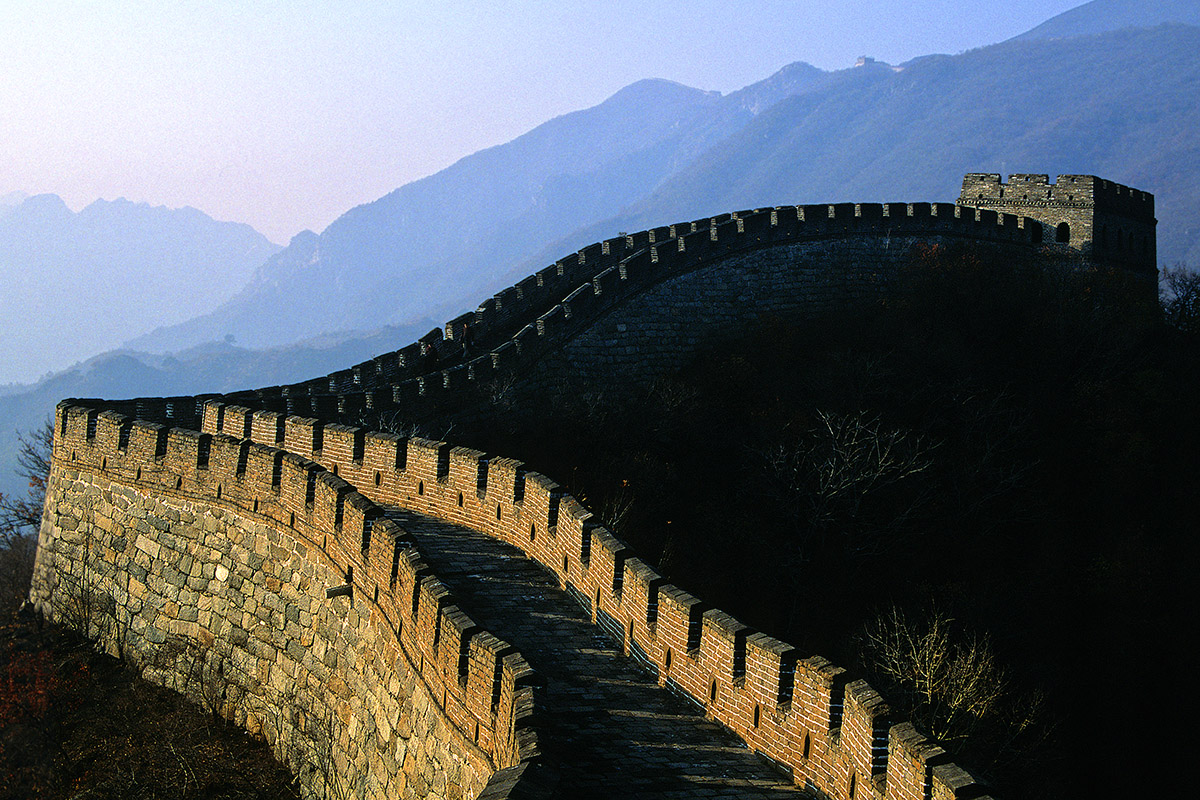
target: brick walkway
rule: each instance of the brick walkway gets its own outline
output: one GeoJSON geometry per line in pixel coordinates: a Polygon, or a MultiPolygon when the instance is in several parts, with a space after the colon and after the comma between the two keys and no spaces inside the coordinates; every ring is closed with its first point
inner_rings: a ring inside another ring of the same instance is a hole
{"type": "Polygon", "coordinates": [[[562,771],[562,797],[629,798],[799,798],[789,781],[716,723],[706,720],[696,707],[658,687],[649,674],[619,652],[545,569],[510,546],[478,532],[392,508],[387,514],[417,538],[420,550],[437,575],[455,594],[464,610],[485,629],[516,647],[535,670],[546,678],[546,715],[541,742],[542,751],[562,771]]]}

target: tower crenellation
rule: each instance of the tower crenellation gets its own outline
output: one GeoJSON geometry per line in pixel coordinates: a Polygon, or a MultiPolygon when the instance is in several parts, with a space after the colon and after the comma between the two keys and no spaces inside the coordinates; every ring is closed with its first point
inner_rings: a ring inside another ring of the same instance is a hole
{"type": "Polygon", "coordinates": [[[1012,174],[1006,184],[997,173],[971,173],[964,177],[958,205],[1025,217],[1044,226],[1032,236],[1041,242],[1065,245],[1079,251],[1096,264],[1106,263],[1139,272],[1154,272],[1157,266],[1154,206],[1154,196],[1149,193],[1091,175],[1060,175],[1053,183],[1048,174],[1012,174]]]}

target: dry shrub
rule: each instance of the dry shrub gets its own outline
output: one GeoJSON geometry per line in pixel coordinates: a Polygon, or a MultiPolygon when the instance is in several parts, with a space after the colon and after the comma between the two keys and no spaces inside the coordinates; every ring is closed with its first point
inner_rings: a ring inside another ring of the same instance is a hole
{"type": "Polygon", "coordinates": [[[1020,690],[997,658],[988,636],[966,631],[945,611],[935,608],[916,619],[894,606],[869,624],[861,638],[861,656],[878,689],[925,733],[937,739],[951,751],[971,757],[969,762],[986,770],[1027,758],[1044,744],[1052,729],[1041,693],[1020,690]]]}

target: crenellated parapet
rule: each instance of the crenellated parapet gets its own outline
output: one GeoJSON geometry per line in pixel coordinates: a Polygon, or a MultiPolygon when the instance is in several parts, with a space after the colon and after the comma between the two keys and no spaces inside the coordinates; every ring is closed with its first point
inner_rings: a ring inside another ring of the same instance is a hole
{"type": "Polygon", "coordinates": [[[1151,196],[1086,176],[1014,176],[970,175],[959,205],[919,203],[801,205],[741,211],[610,238],[561,259],[406,347],[312,381],[221,395],[63,402],[57,413],[52,471],[32,598],[48,614],[66,619],[89,591],[112,597],[102,626],[90,614],[77,622],[114,648],[128,649],[164,681],[196,695],[187,670],[155,661],[173,641],[202,643],[230,691],[217,710],[275,739],[277,751],[296,762],[284,733],[313,747],[323,739],[312,720],[337,718],[344,735],[338,757],[357,771],[364,796],[439,796],[432,763],[479,797],[551,796],[554,776],[541,754],[537,714],[542,681],[514,649],[476,624],[422,558],[413,540],[383,509],[398,508],[465,526],[515,546],[545,567],[627,656],[821,797],[918,800],[982,797],[987,791],[891,709],[873,688],[826,660],[755,630],[668,582],[556,482],[510,459],[440,442],[334,423],[388,412],[412,419],[437,412],[450,419],[485,387],[516,375],[531,381],[597,373],[605,379],[680,362],[715,332],[738,331],[753,313],[801,316],[877,295],[919,246],[961,244],[1072,267],[1111,263],[1094,243],[1048,235],[1046,209],[1073,208],[1103,226],[1105,213],[1134,217],[1153,234],[1151,196]]]}
{"type": "MultiPolygon", "coordinates": [[[[246,659],[262,661],[257,670],[285,663],[293,699],[308,686],[353,686],[353,662],[370,658],[385,666],[374,678],[385,686],[411,680],[439,721],[443,734],[453,733],[450,746],[475,778],[462,782],[479,792],[537,764],[538,734],[533,722],[540,679],[516,650],[477,625],[423,560],[412,537],[353,485],[313,460],[266,443],[276,441],[273,428],[259,424],[248,437],[172,428],[117,413],[63,403],[56,414],[50,497],[31,597],[47,616],[71,622],[73,591],[112,592],[112,586],[101,584],[93,558],[112,558],[113,550],[131,553],[150,585],[190,567],[206,549],[200,520],[178,524],[180,510],[214,508],[244,523],[242,531],[222,530],[222,539],[239,544],[249,530],[260,537],[222,554],[206,553],[212,576],[184,584],[184,596],[147,593],[136,604],[159,602],[190,623],[160,622],[162,638],[177,635],[210,643],[234,630],[259,635],[262,619],[243,626],[241,617],[266,604],[286,608],[277,637],[262,637],[259,648],[230,646],[222,669],[232,674],[246,659]],[[346,645],[341,639],[313,640],[317,624],[300,625],[300,611],[318,621],[323,606],[358,629],[349,639],[368,642],[379,652],[312,657],[346,645]],[[306,564],[289,567],[290,575],[313,575],[313,581],[293,586],[270,571],[239,575],[239,566],[262,565],[264,553],[279,559],[298,553],[306,564]],[[144,518],[122,517],[130,502],[111,499],[120,490],[168,509],[144,518]],[[56,496],[70,482],[84,487],[79,498],[56,496]],[[87,535],[82,554],[67,540],[87,535]],[[86,573],[93,587],[70,584],[86,573]],[[241,579],[233,591],[226,582],[231,574],[241,579]],[[194,539],[193,546],[174,547],[181,540],[194,539]],[[263,591],[243,589],[259,582],[263,591]]],[[[160,653],[135,641],[137,617],[125,618],[113,607],[111,619],[86,621],[107,647],[159,668],[160,653]]],[[[247,707],[279,698],[254,679],[236,701],[214,710],[247,724],[247,707]]],[[[364,455],[354,447],[364,439],[358,431],[329,426],[326,452],[337,457],[333,464],[364,455]]],[[[350,738],[347,751],[332,757],[368,773],[350,738]]],[[[165,677],[183,690],[191,674],[165,677]]],[[[384,712],[347,705],[346,715],[384,712]]],[[[263,731],[266,724],[251,713],[252,728],[263,731]]],[[[487,797],[510,796],[493,787],[487,797]]],[[[402,756],[395,769],[406,769],[402,756]]]]}
{"type": "Polygon", "coordinates": [[[1038,240],[1067,245],[1083,253],[1096,263],[1109,263],[1137,272],[1155,274],[1157,267],[1154,195],[1091,175],[1060,175],[1053,183],[1047,174],[1014,174],[1006,184],[999,174],[974,173],[964,177],[959,204],[1004,213],[1025,215],[1043,228],[1030,228],[1039,233],[1038,240]]]}
{"type": "MultiPolygon", "coordinates": [[[[911,725],[896,718],[876,690],[819,656],[803,656],[793,646],[755,630],[668,582],[602,525],[596,517],[552,479],[527,469],[519,462],[444,443],[288,417],[282,448],[319,463],[356,487],[375,504],[404,508],[477,530],[512,544],[553,572],[562,586],[590,611],[593,620],[631,656],[653,672],[660,684],[686,697],[757,750],[792,773],[794,781],[836,798],[979,798],[987,792],[962,769],[949,762],[944,751],[915,732],[911,725]]],[[[205,405],[204,431],[220,437],[226,424],[243,431],[251,412],[212,401],[205,405]]]]}
{"type": "Polygon", "coordinates": [[[460,402],[467,392],[522,373],[618,308],[654,287],[724,262],[734,262],[758,252],[794,247],[801,262],[810,254],[841,250],[861,262],[901,260],[915,243],[969,242],[1018,254],[1068,261],[1079,258],[1081,252],[1044,236],[1041,223],[1021,215],[946,203],[841,204],[791,206],[746,210],[615,237],[589,246],[535,273],[408,346],[323,377],[295,384],[234,393],[223,398],[254,408],[328,419],[374,412],[420,415],[433,408],[460,402]]]}

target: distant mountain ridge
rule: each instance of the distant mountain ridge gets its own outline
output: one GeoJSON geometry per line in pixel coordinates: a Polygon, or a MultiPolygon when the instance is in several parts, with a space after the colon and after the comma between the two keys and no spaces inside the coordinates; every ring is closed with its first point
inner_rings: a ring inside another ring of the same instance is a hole
{"type": "Polygon", "coordinates": [[[165,356],[126,350],[113,350],[93,357],[47,377],[36,384],[9,391],[13,387],[0,387],[0,417],[8,421],[9,427],[0,428],[0,494],[19,496],[25,491],[25,481],[16,475],[17,431],[30,431],[51,417],[56,403],[64,398],[160,396],[234,391],[264,384],[286,384],[325,374],[409,344],[436,324],[424,318],[411,326],[385,326],[367,335],[352,337],[323,336],[276,349],[251,350],[226,342],[214,342],[165,356]]]}
{"type": "Polygon", "coordinates": [[[1064,38],[1105,33],[1125,28],[1145,28],[1167,23],[1179,23],[1200,26],[1200,4],[1193,0],[1093,0],[1059,15],[1015,38],[1021,40],[1064,38]]]}
{"type": "Polygon", "coordinates": [[[20,206],[28,196],[25,192],[15,191],[0,196],[0,218],[4,217],[14,209],[20,206]]]}
{"type": "Polygon", "coordinates": [[[473,154],[431,177],[407,185],[374,202],[350,210],[318,236],[307,231],[261,268],[254,282],[229,303],[204,318],[133,340],[131,346],[159,351],[180,348],[233,333],[239,341],[262,347],[285,342],[318,330],[371,327],[415,315],[455,309],[465,298],[501,288],[498,281],[508,268],[581,223],[610,217],[751,120],[757,111],[825,75],[810,65],[793,65],[767,80],[727,97],[661,80],[641,81],[626,87],[598,106],[551,120],[509,143],[473,154]],[[281,307],[286,296],[287,307],[304,311],[265,321],[253,310],[265,304],[281,307]]]}
{"type": "MultiPolygon", "coordinates": [[[[1200,267],[1200,230],[1193,210],[1200,205],[1200,87],[1200,27],[1167,25],[1149,29],[1130,29],[1073,39],[1014,41],[953,56],[918,58],[898,72],[879,64],[843,71],[773,106],[699,160],[675,174],[626,213],[576,231],[540,253],[565,252],[619,229],[633,230],[731,209],[786,203],[954,200],[966,172],[1094,174],[1155,193],[1160,262],[1188,261],[1200,267]],[[1054,69],[1030,74],[1034,64],[1054,64],[1054,69]]],[[[537,259],[517,267],[512,275],[525,274],[537,259]]]]}
{"type": "Polygon", "coordinates": [[[421,315],[452,316],[558,256],[613,233],[736,208],[791,202],[953,199],[964,171],[1095,173],[1158,195],[1162,261],[1200,260],[1200,231],[1193,221],[1200,166],[1194,132],[1200,128],[1194,98],[1200,95],[1195,28],[1125,29],[1079,38],[1050,38],[1073,31],[1107,30],[1135,17],[1142,25],[1190,17],[1194,7],[1172,0],[1155,0],[1144,7],[1125,0],[1097,0],[1045,23],[1018,40],[953,56],[929,56],[895,68],[875,62],[829,74],[800,62],[738,92],[723,96],[664,81],[639,81],[597,106],[554,119],[507,144],[476,153],[435,174],[347,212],[320,234],[305,232],[259,269],[251,285],[212,313],[130,341],[132,347],[160,352],[232,335],[248,346],[278,345],[324,330],[365,330],[421,315]],[[267,318],[261,308],[288,309],[267,318]]]}
{"type": "Polygon", "coordinates": [[[254,268],[279,249],[248,225],[216,221],[194,208],[170,209],[122,200],[97,200],[75,214],[58,195],[49,194],[23,197],[18,193],[6,196],[0,211],[0,288],[5,299],[0,305],[0,328],[6,332],[6,353],[0,361],[0,383],[27,380],[119,344],[133,333],[184,320],[229,298],[248,278],[254,268]]]}
{"type": "MultiPolygon", "coordinates": [[[[799,62],[726,97],[656,79],[635,83],[593,108],[556,118],[511,142],[469,156],[449,168],[348,212],[319,234],[306,230],[286,248],[245,268],[258,267],[251,284],[211,313],[134,338],[126,354],[110,354],[44,382],[31,392],[9,391],[9,402],[34,412],[62,395],[174,394],[269,382],[268,375],[298,379],[323,372],[333,352],[365,359],[367,343],[383,344],[390,334],[360,334],[421,319],[422,323],[387,330],[414,334],[463,311],[566,253],[615,233],[737,209],[791,202],[945,200],[956,198],[964,171],[1093,173],[1156,193],[1161,261],[1200,264],[1200,184],[1199,27],[1124,25],[1141,4],[1099,0],[1056,18],[1015,40],[953,56],[927,56],[895,68],[878,62],[830,73],[799,62]],[[330,330],[336,349],[310,353],[302,347],[254,355],[242,349],[294,342],[330,330]],[[228,333],[236,340],[169,357],[149,355],[223,341],[228,333]]],[[[114,280],[57,282],[66,303],[82,299],[101,309],[124,309],[139,288],[114,280]]],[[[57,198],[0,197],[0,230],[16,208],[62,220],[70,213],[57,198]]],[[[1193,6],[1157,0],[1136,16],[1140,23],[1178,22],[1193,6]]]]}

